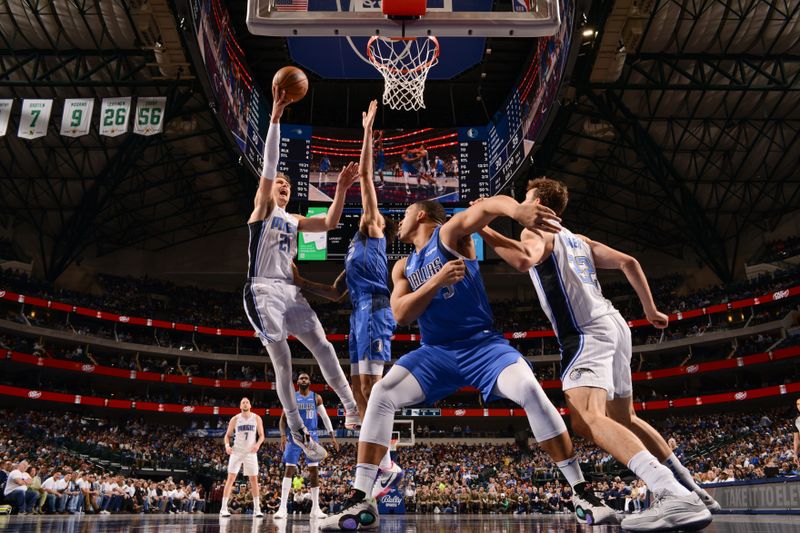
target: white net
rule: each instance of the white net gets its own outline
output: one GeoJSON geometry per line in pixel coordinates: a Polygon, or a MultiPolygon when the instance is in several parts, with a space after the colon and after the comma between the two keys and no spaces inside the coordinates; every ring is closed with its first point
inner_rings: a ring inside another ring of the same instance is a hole
{"type": "Polygon", "coordinates": [[[374,36],[368,41],[367,52],[371,62],[382,75],[385,81],[383,103],[396,110],[414,111],[425,108],[424,97],[424,89],[429,70],[438,63],[439,43],[435,37],[407,38],[390,38],[374,36]]]}

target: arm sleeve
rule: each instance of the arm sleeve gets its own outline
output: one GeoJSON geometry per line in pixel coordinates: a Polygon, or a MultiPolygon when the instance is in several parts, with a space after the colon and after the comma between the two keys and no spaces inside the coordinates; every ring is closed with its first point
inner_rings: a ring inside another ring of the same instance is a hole
{"type": "Polygon", "coordinates": [[[280,152],[280,124],[270,122],[269,128],[265,142],[263,167],[261,178],[272,179],[276,178],[280,152]]]}
{"type": "Polygon", "coordinates": [[[322,421],[327,431],[332,434],[333,432],[333,428],[332,423],[325,409],[324,405],[317,405],[316,408],[319,417],[322,421]]]}

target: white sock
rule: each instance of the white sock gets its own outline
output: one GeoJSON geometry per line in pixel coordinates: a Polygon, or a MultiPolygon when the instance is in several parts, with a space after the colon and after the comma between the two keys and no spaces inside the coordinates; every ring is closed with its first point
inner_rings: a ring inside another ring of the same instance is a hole
{"type": "Polygon", "coordinates": [[[353,393],[349,383],[342,369],[332,344],[325,338],[325,334],[321,327],[302,334],[296,334],[297,339],[310,351],[319,364],[320,370],[325,380],[338,396],[346,412],[358,412],[357,404],[354,399],[353,393]]]}
{"type": "Polygon", "coordinates": [[[281,493],[280,508],[286,509],[288,504],[288,499],[289,493],[291,489],[292,483],[292,479],[285,476],[282,480],[281,489],[281,493]]]}
{"type": "Polygon", "coordinates": [[[689,470],[678,460],[673,452],[668,458],[663,461],[663,464],[671,470],[679,483],[680,483],[689,490],[695,492],[702,490],[693,479],[689,470]]]}
{"type": "Polygon", "coordinates": [[[311,487],[312,506],[312,510],[320,509],[319,508],[319,491],[320,491],[319,487],[311,487]]]}
{"type": "Polygon", "coordinates": [[[221,510],[227,510],[229,498],[227,497],[223,497],[221,506],[221,510]]]}
{"type": "Polygon", "coordinates": [[[585,481],[582,471],[581,471],[577,456],[573,456],[572,458],[555,463],[565,477],[570,486],[574,488],[577,484],[585,481]]]}
{"type": "Polygon", "coordinates": [[[647,450],[643,450],[632,457],[627,466],[632,471],[641,479],[645,482],[649,489],[654,491],[669,490],[673,495],[684,496],[690,494],[688,490],[677,482],[675,477],[670,469],[663,465],[647,450]]]}
{"type": "Polygon", "coordinates": [[[254,512],[255,513],[257,514],[260,509],[260,498],[254,498],[253,502],[253,506],[254,512]]]}
{"type": "Polygon", "coordinates": [[[356,470],[355,479],[352,487],[365,493],[367,497],[371,497],[371,492],[378,473],[378,466],[373,464],[363,463],[358,463],[356,470]]]}
{"type": "Polygon", "coordinates": [[[392,466],[393,462],[391,458],[390,450],[388,448],[386,453],[381,460],[379,467],[382,470],[389,470],[392,466]]]}

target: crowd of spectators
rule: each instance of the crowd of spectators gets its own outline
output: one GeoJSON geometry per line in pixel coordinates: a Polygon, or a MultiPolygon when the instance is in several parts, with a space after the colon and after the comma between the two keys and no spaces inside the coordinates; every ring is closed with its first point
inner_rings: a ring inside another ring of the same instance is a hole
{"type": "MultiPolygon", "coordinates": [[[[125,278],[98,274],[96,290],[92,294],[63,290],[16,272],[7,270],[0,272],[0,288],[120,314],[224,328],[250,329],[241,305],[241,292],[224,292],[179,285],[150,278],[125,278]]],[[[208,336],[170,330],[143,328],[116,323],[100,322],[86,317],[72,316],[66,319],[64,313],[30,309],[25,317],[19,316],[19,306],[5,307],[5,314],[8,319],[111,339],[195,351],[252,354],[264,353],[256,339],[208,336]]],[[[754,280],[734,282],[685,293],[680,290],[683,280],[679,275],[650,280],[655,300],[664,312],[676,313],[772,292],[792,286],[800,274],[800,266],[793,269],[762,276],[754,280]]],[[[785,314],[785,309],[754,308],[754,314],[747,312],[716,315],[675,325],[662,334],[651,328],[641,328],[634,331],[635,345],[702,335],[712,331],[773,320],[785,314]]],[[[496,327],[503,332],[551,329],[532,292],[529,299],[492,301],[496,327]]],[[[328,334],[349,333],[349,305],[314,302],[314,306],[328,334]]],[[[604,294],[612,300],[626,318],[633,319],[642,317],[641,306],[627,283],[610,283],[604,287],[604,294]]],[[[558,349],[553,339],[522,344],[522,351],[534,354],[553,353],[558,349]]],[[[296,358],[309,356],[301,345],[294,344],[296,358]]],[[[415,325],[397,329],[397,333],[419,333],[415,325]]]]}
{"type": "MultiPolygon", "coordinates": [[[[116,422],[74,412],[54,413],[0,409],[0,456],[6,499],[23,512],[68,513],[85,512],[215,512],[219,507],[227,459],[220,439],[198,437],[187,428],[140,420],[116,422]],[[160,472],[183,472],[181,479],[147,480],[142,474],[144,468],[160,472]],[[15,480],[27,473],[29,483],[5,482],[16,469],[15,480]]],[[[394,459],[405,468],[404,498],[410,512],[552,513],[569,511],[570,494],[551,461],[538,447],[524,443],[488,443],[472,438],[454,428],[447,443],[421,438],[413,447],[399,447],[394,459]]],[[[653,422],[699,482],[726,482],[800,473],[792,449],[792,415],[786,410],[773,409],[759,415],[739,413],[672,417],[653,422]]],[[[646,487],[632,480],[629,472],[605,453],[577,438],[576,449],[583,471],[610,505],[633,511],[646,504],[646,487]]],[[[320,464],[321,506],[331,512],[342,502],[352,480],[355,445],[346,442],[340,451],[320,464]]],[[[279,444],[268,440],[259,452],[262,507],[269,512],[278,507],[283,469],[279,444]]],[[[305,512],[309,493],[302,470],[291,494],[290,511],[305,512]]],[[[251,508],[250,494],[243,482],[236,488],[229,508],[242,512],[251,508]]]]}

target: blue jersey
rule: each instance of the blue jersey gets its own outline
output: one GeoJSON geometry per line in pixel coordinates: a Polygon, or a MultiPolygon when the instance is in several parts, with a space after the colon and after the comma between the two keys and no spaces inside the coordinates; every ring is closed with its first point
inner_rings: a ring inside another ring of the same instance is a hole
{"type": "MultiPolygon", "coordinates": [[[[405,159],[403,159],[402,164],[402,171],[414,174],[418,171],[417,163],[418,165],[418,160],[408,161],[405,159]]],[[[416,157],[416,153],[410,151],[405,153],[404,157],[416,157]]]]}
{"type": "Polygon", "coordinates": [[[330,161],[327,157],[323,157],[320,162],[320,163],[319,167],[321,172],[326,172],[330,169],[331,163],[330,165],[330,161]]]}
{"type": "MultiPolygon", "coordinates": [[[[477,260],[464,259],[466,267],[466,274],[463,280],[452,286],[441,289],[418,319],[423,344],[439,345],[466,340],[481,332],[492,331],[493,325],[493,316],[481,277],[477,260]]],[[[419,251],[415,251],[406,259],[405,274],[412,290],[416,291],[442,268],[447,261],[458,258],[454,254],[446,249],[439,239],[439,226],[434,231],[429,242],[419,251]]]]}
{"type": "Polygon", "coordinates": [[[354,306],[366,295],[382,295],[389,296],[390,292],[388,288],[388,261],[386,251],[386,241],[385,237],[377,238],[369,237],[358,231],[351,240],[345,260],[346,282],[354,306]]]}
{"type": "Polygon", "coordinates": [[[444,174],[445,172],[445,168],[444,161],[442,160],[437,158],[435,164],[435,169],[437,174],[444,174]]]}
{"type": "Polygon", "coordinates": [[[312,432],[316,431],[318,427],[318,415],[316,409],[316,394],[310,391],[308,396],[303,396],[299,391],[295,391],[296,399],[299,413],[307,429],[312,432]]]}

